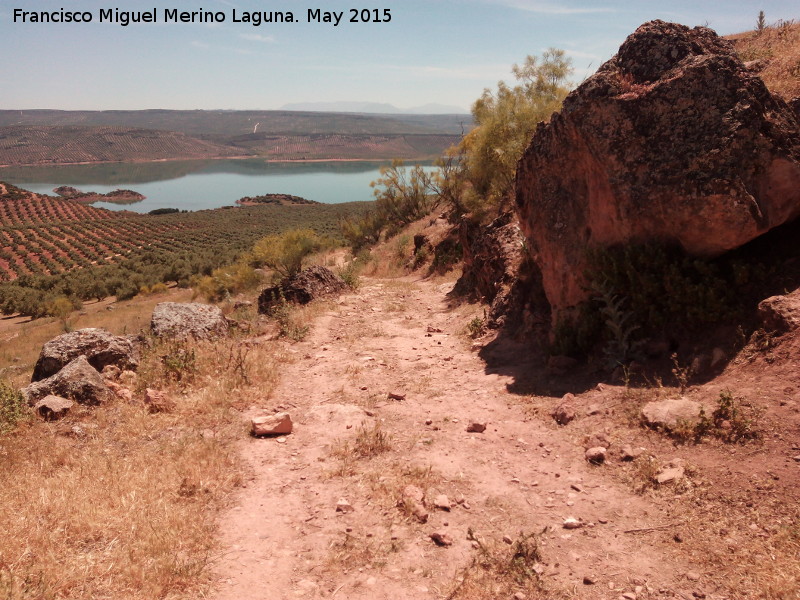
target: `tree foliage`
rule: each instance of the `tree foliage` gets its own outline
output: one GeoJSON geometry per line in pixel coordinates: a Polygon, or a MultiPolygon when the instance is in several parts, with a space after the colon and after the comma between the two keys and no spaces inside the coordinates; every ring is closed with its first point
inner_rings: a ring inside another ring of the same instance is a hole
{"type": "Polygon", "coordinates": [[[408,224],[428,214],[437,204],[439,200],[438,189],[435,176],[421,166],[405,167],[402,160],[394,160],[391,165],[380,169],[381,176],[378,180],[371,182],[376,200],[375,209],[357,218],[345,217],[340,222],[342,235],[355,250],[378,242],[382,232],[392,235],[408,224]]]}
{"type": "Polygon", "coordinates": [[[250,266],[257,268],[266,267],[273,270],[284,277],[290,277],[301,270],[303,259],[309,255],[322,249],[327,244],[313,229],[294,229],[278,235],[271,235],[263,238],[257,242],[249,256],[250,266]]]}
{"type": "Polygon", "coordinates": [[[517,163],[530,141],[536,126],[558,109],[569,91],[568,79],[573,70],[571,61],[562,50],[552,48],[543,53],[542,57],[528,56],[522,65],[514,65],[512,71],[518,83],[514,87],[500,81],[496,91],[485,90],[471,108],[476,127],[465,136],[456,150],[462,161],[447,181],[443,182],[443,189],[459,199],[454,208],[481,213],[504,202],[512,192],[517,163]]]}

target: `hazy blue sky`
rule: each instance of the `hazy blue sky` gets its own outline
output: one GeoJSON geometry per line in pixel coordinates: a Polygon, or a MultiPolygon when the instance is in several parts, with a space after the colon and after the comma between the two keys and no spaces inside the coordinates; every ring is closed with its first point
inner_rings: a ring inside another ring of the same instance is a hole
{"type": "Polygon", "coordinates": [[[207,0],[162,2],[126,0],[100,1],[93,0],[0,0],[0,108],[115,109],[173,108],[178,109],[273,109],[292,102],[357,100],[390,103],[403,107],[432,103],[455,105],[467,110],[485,87],[494,87],[499,79],[510,79],[510,65],[550,47],[563,48],[573,57],[577,82],[611,57],[626,36],[643,22],[658,18],[693,26],[706,24],[722,35],[754,28],[759,9],[765,11],[768,22],[800,17],[797,0],[734,1],[704,0],[639,1],[601,0],[594,2],[574,0],[384,0],[320,1],[308,0],[207,0]],[[30,11],[91,11],[94,21],[89,24],[13,24],[13,8],[30,11]],[[100,9],[117,8],[124,11],[152,10],[156,6],[159,23],[123,26],[98,22],[100,9]],[[224,11],[226,22],[219,24],[163,23],[163,9],[224,11]],[[232,22],[233,9],[241,16],[244,11],[292,11],[300,23],[254,25],[232,22]],[[350,8],[390,9],[392,18],[390,23],[348,23],[350,8]],[[308,23],[307,10],[346,11],[340,25],[308,23]]]}

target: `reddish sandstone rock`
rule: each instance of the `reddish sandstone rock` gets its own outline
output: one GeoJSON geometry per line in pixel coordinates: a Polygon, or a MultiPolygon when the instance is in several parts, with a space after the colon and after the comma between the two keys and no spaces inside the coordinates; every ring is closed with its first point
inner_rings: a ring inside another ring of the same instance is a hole
{"type": "Polygon", "coordinates": [[[539,126],[518,166],[516,185],[521,224],[528,241],[531,255],[541,270],[544,289],[551,306],[554,322],[587,297],[584,274],[587,264],[587,249],[634,242],[661,241],[678,244],[696,256],[715,256],[735,248],[800,214],[800,126],[796,115],[783,100],[772,95],[757,75],[743,66],[730,44],[705,27],[690,28],[657,20],[643,25],[625,41],[616,55],[566,98],[561,113],[539,126]]]}

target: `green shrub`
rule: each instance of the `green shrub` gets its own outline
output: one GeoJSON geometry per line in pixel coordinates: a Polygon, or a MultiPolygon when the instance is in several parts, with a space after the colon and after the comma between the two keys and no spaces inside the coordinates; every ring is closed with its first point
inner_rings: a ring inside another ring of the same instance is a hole
{"type": "Polygon", "coordinates": [[[302,268],[303,259],[326,246],[326,241],[321,238],[312,229],[294,229],[281,234],[268,236],[256,242],[249,257],[250,266],[258,268],[265,267],[272,269],[284,277],[289,277],[299,272],[302,268]]]}
{"type": "Polygon", "coordinates": [[[20,421],[24,420],[29,415],[25,400],[22,394],[6,380],[0,378],[0,434],[6,433],[14,429],[20,421]]]}

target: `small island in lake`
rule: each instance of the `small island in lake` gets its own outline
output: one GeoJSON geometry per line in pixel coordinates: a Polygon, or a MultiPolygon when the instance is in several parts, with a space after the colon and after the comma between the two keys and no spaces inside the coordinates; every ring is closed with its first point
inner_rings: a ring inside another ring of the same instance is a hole
{"type": "Polygon", "coordinates": [[[320,204],[319,202],[288,194],[265,194],[254,197],[244,197],[237,200],[236,203],[243,206],[268,205],[279,205],[283,206],[294,205],[303,205],[320,204]]]}
{"type": "Polygon", "coordinates": [[[94,192],[84,192],[76,188],[69,186],[59,186],[52,191],[63,198],[89,204],[102,201],[120,204],[131,204],[145,200],[145,196],[133,190],[121,189],[114,190],[105,194],[94,192]]]}

